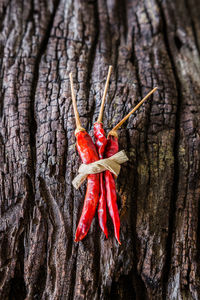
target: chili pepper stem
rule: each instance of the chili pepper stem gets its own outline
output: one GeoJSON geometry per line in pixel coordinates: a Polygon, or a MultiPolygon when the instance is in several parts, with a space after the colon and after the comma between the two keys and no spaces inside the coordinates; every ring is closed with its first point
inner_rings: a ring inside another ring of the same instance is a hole
{"type": "Polygon", "coordinates": [[[109,84],[109,82],[112,70],[112,66],[110,64],[107,77],[105,86],[103,95],[99,114],[97,121],[97,123],[101,123],[102,122],[103,114],[104,106],[107,92],[109,84]]]}
{"type": "Polygon", "coordinates": [[[75,116],[76,126],[76,132],[84,130],[84,129],[81,125],[80,119],[78,111],[77,106],[75,95],[73,83],[72,73],[71,71],[69,75],[70,81],[71,90],[72,100],[73,108],[75,116]]]}
{"type": "Polygon", "coordinates": [[[145,100],[151,96],[157,89],[157,87],[156,87],[150,91],[134,108],[117,124],[108,134],[108,136],[111,135],[117,136],[117,131],[130,116],[132,114],[143,104],[145,100]]]}

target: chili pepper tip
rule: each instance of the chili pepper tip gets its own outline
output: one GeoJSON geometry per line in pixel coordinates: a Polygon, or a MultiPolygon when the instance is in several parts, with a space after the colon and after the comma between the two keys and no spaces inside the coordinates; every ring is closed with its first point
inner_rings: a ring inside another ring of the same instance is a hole
{"type": "Polygon", "coordinates": [[[74,241],[74,242],[78,242],[82,239],[79,239],[76,235],[74,241]]]}

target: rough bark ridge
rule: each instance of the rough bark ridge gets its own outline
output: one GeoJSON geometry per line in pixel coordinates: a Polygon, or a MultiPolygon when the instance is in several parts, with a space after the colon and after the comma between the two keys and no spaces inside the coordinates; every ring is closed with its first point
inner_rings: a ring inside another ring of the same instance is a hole
{"type": "Polygon", "coordinates": [[[0,299],[187,299],[200,299],[200,203],[199,199],[200,187],[200,108],[199,104],[200,90],[199,78],[200,70],[200,3],[196,0],[164,0],[124,1],[110,0],[88,1],[55,0],[9,1],[1,0],[0,5],[0,199],[0,299]],[[122,246],[118,246],[113,235],[113,227],[109,220],[110,238],[106,240],[100,231],[96,217],[86,239],[76,245],[73,240],[84,199],[85,186],[77,191],[73,189],[71,182],[77,171],[80,161],[75,150],[74,117],[72,108],[68,74],[73,71],[80,115],[84,126],[91,134],[93,124],[98,114],[106,75],[109,63],[114,66],[104,117],[105,128],[107,132],[155,85],[160,89],[126,124],[120,131],[120,149],[125,149],[131,160],[122,169],[118,182],[119,207],[121,207],[121,236],[122,246]]]}

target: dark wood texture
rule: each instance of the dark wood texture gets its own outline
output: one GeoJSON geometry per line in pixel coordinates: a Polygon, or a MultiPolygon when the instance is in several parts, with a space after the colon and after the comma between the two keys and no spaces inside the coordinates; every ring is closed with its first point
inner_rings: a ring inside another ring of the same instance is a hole
{"type": "Polygon", "coordinates": [[[55,300],[76,299],[165,299],[176,300],[200,298],[200,98],[200,2],[196,0],[146,0],[142,1],[102,0],[97,1],[45,0],[0,0],[0,222],[0,300],[41,299],[55,300]],[[128,121],[119,132],[120,149],[125,149],[130,159],[123,167],[117,181],[118,201],[121,217],[121,236],[122,246],[118,246],[113,234],[113,227],[109,218],[109,240],[105,239],[99,228],[96,216],[86,239],[78,244],[73,242],[84,199],[85,185],[76,191],[71,184],[80,164],[80,160],[75,150],[74,121],[68,74],[73,71],[79,111],[83,125],[92,134],[93,122],[97,119],[109,63],[114,66],[104,116],[106,133],[153,87],[158,86],[158,91],[128,121]]]}

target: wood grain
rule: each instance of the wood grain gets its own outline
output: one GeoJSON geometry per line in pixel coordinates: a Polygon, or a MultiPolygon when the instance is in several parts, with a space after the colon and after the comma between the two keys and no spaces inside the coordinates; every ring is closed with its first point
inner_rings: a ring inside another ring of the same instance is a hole
{"type": "Polygon", "coordinates": [[[2,0],[0,4],[0,221],[0,299],[64,299],[200,299],[200,265],[199,261],[200,247],[200,126],[199,122],[200,112],[199,100],[200,96],[200,3],[196,0],[167,1],[112,0],[102,1],[58,0],[8,1],[2,0]],[[121,247],[114,239],[112,220],[108,219],[109,239],[105,240],[104,235],[100,231],[96,216],[86,239],[79,243],[72,242],[83,204],[85,185],[77,192],[71,184],[81,162],[75,149],[75,123],[70,92],[69,73],[73,72],[79,114],[83,126],[92,136],[93,124],[98,118],[108,65],[113,65],[109,91],[105,105],[103,122],[107,133],[154,87],[158,85],[158,90],[126,123],[119,131],[120,149],[125,149],[130,159],[123,167],[117,181],[118,202],[121,215],[121,247]]]}

